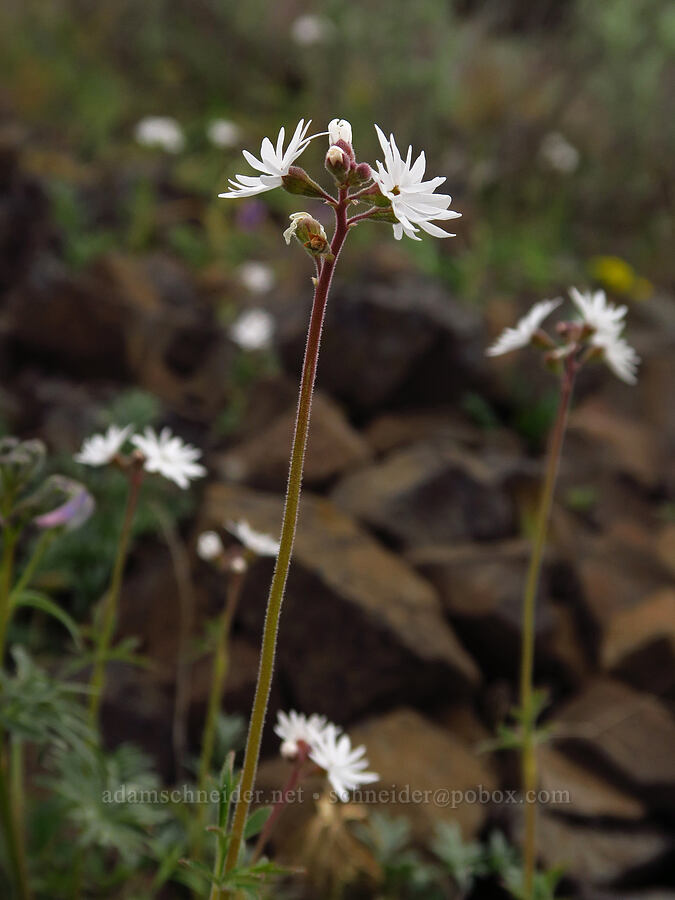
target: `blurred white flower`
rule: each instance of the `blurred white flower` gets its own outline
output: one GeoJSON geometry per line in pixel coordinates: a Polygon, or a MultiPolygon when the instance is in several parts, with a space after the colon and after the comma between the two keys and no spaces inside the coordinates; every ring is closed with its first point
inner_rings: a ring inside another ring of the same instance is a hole
{"type": "Polygon", "coordinates": [[[584,323],[594,330],[597,335],[618,336],[624,328],[627,309],[626,305],[616,306],[607,300],[605,292],[601,290],[593,292],[587,291],[583,293],[573,286],[568,292],[584,323]]]}
{"type": "Polygon", "coordinates": [[[136,434],[132,438],[132,443],[143,454],[145,470],[151,473],[157,473],[174,482],[180,487],[184,489],[189,486],[190,480],[201,477],[207,474],[206,469],[200,464],[195,461],[202,456],[202,451],[192,445],[184,443],[180,437],[173,435],[169,428],[163,428],[159,436],[151,427],[146,427],[143,435],[136,434]]]}
{"type": "Polygon", "coordinates": [[[232,340],[244,350],[257,350],[269,347],[274,333],[275,323],[271,314],[265,310],[260,308],[243,311],[238,318],[230,325],[228,332],[232,340]]]}
{"type": "Polygon", "coordinates": [[[227,521],[225,526],[229,532],[235,536],[244,546],[258,556],[267,556],[276,557],[279,551],[280,543],[267,534],[255,531],[246,520],[227,521]]]}
{"type": "Polygon", "coordinates": [[[329,145],[337,144],[338,141],[341,140],[351,145],[352,141],[352,126],[347,120],[335,118],[328,124],[328,129],[329,145]]]}
{"type": "Polygon", "coordinates": [[[544,319],[556,308],[561,304],[562,300],[558,298],[553,300],[546,300],[536,303],[528,313],[517,322],[516,327],[507,327],[485,353],[489,356],[497,356],[529,345],[544,319]]]}
{"type": "Polygon", "coordinates": [[[223,552],[224,548],[221,540],[218,534],[214,531],[206,531],[199,535],[197,543],[197,553],[200,558],[206,561],[211,561],[218,558],[223,552]]]}
{"type": "Polygon", "coordinates": [[[275,276],[272,268],[268,265],[264,263],[255,261],[250,261],[242,264],[238,267],[237,272],[239,279],[246,289],[252,293],[259,294],[267,293],[274,286],[275,280],[275,276]]]}
{"type": "Polygon", "coordinates": [[[434,220],[446,220],[459,217],[460,213],[448,209],[452,199],[450,195],[437,194],[433,191],[447,180],[441,176],[428,181],[422,181],[426,166],[425,153],[421,153],[411,166],[412,146],[409,146],[406,161],[402,159],[393,135],[387,140],[380,128],[376,125],[376,130],[385,158],[385,163],[377,162],[377,172],[373,172],[373,177],[383,195],[391,201],[393,213],[398,221],[393,227],[394,237],[399,241],[404,233],[413,240],[419,240],[417,224],[430,235],[442,238],[455,236],[433,224],[434,220]]]}
{"type": "Polygon", "coordinates": [[[241,135],[241,131],[238,125],[231,121],[224,119],[216,119],[209,123],[207,130],[207,136],[210,142],[216,147],[225,148],[236,146],[239,142],[241,135]]]}
{"type": "Polygon", "coordinates": [[[634,348],[627,343],[623,338],[605,333],[595,335],[590,342],[596,347],[602,350],[603,359],[616,376],[628,384],[633,385],[637,382],[637,369],[640,359],[634,348]]]}
{"type": "Polygon", "coordinates": [[[262,174],[257,176],[237,175],[235,180],[229,179],[232,190],[219,194],[220,198],[230,198],[247,197],[282,186],[282,177],[287,175],[290,168],[308,145],[312,138],[305,137],[312,120],[305,122],[301,118],[287,148],[284,152],[285,127],[280,128],[276,148],[266,136],[263,140],[260,149],[261,160],[256,159],[249,151],[244,150],[243,155],[251,167],[262,174]]]}
{"type": "Polygon", "coordinates": [[[138,122],[135,128],[135,139],[140,144],[151,147],[158,147],[170,153],[178,153],[183,150],[185,143],[183,132],[178,122],[171,117],[149,116],[138,122]]]}
{"type": "Polygon", "coordinates": [[[116,456],[127,439],[132,427],[131,424],[122,428],[112,424],[104,434],[95,434],[85,439],[81,449],[74,457],[75,461],[82,464],[93,466],[100,466],[107,465],[116,456]]]}
{"type": "Polygon", "coordinates": [[[325,41],[329,36],[333,28],[333,23],[329,20],[323,17],[310,14],[304,14],[295,19],[291,26],[291,36],[296,43],[302,46],[310,46],[325,41]]]}
{"type": "Polygon", "coordinates": [[[579,164],[580,155],[577,149],[559,132],[549,132],[543,139],[540,146],[540,156],[549,167],[564,174],[570,174],[576,170],[579,164]]]}
{"type": "Polygon", "coordinates": [[[349,798],[349,791],[357,789],[361,785],[375,782],[380,778],[376,773],[365,771],[369,764],[365,756],[366,748],[362,745],[352,750],[349,735],[341,734],[338,727],[329,722],[321,731],[317,731],[312,744],[312,749],[309,755],[312,760],[325,771],[332,786],[340,799],[346,803],[349,798]]]}
{"type": "Polygon", "coordinates": [[[312,715],[308,717],[291,710],[288,714],[280,710],[277,715],[277,723],[274,728],[274,733],[283,740],[280,749],[281,755],[288,759],[295,759],[299,751],[298,742],[302,741],[311,749],[317,741],[317,736],[326,725],[326,718],[317,714],[312,715]]]}

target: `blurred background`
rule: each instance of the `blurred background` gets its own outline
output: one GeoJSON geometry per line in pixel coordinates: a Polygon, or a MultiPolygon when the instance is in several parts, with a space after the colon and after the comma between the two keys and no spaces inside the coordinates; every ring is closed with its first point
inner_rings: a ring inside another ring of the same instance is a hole
{"type": "MultiPolygon", "coordinates": [[[[273,707],[325,713],[362,737],[383,783],[462,788],[516,784],[512,757],[475,751],[506,718],[515,697],[521,595],[545,441],[556,407],[557,383],[528,352],[488,363],[484,347],[536,300],[563,294],[570,285],[600,289],[629,308],[627,337],[643,358],[638,386],[629,388],[600,366],[582,373],[565,450],[538,620],[538,679],[550,692],[549,716],[560,736],[541,751],[544,786],[570,789],[572,801],[541,814],[542,863],[565,866],[567,897],[661,900],[675,896],[670,841],[675,790],[675,560],[674,247],[675,173],[675,5],[667,0],[446,0],[327,2],[3,0],[0,10],[0,429],[46,440],[58,469],[88,481],[99,509],[83,533],[73,533],[45,556],[39,578],[83,622],[107,583],[124,501],[124,480],[114,472],[84,472],[70,460],[86,435],[111,423],[166,424],[204,450],[210,478],[188,493],[147,486],[123,597],[121,636],[135,636],[153,668],[117,666],[103,714],[110,747],[131,740],[152,755],[168,783],[177,778],[199,738],[211,668],[199,640],[224,601],[220,579],[193,551],[199,532],[245,516],[259,529],[277,533],[311,290],[309,259],[281,239],[290,213],[312,203],[278,191],[236,202],[216,199],[234,173],[249,171],[240,154],[305,117],[321,132],[335,116],[352,122],[357,160],[372,162],[380,155],[373,123],[427,155],[429,174],[444,174],[459,218],[453,240],[393,241],[390,226],[367,223],[353,232],[340,262],[326,323],[297,548],[282,627],[273,707]],[[175,741],[176,658],[190,646],[184,745],[175,741]],[[264,310],[251,327],[242,313],[264,310]]],[[[252,696],[269,566],[262,560],[251,572],[235,631],[225,709],[229,744],[238,747],[252,696]]],[[[466,841],[484,837],[495,823],[517,841],[518,817],[508,806],[472,804],[455,809],[387,804],[386,813],[408,816],[414,841],[423,847],[437,821],[458,821],[466,841]]],[[[19,620],[13,637],[47,660],[63,656],[61,636],[36,617],[19,620]]],[[[325,145],[319,138],[301,160],[313,177],[321,174],[325,145]]],[[[315,884],[333,883],[329,864],[308,853],[315,884]]],[[[280,776],[272,737],[262,781],[274,786],[280,776]]],[[[296,811],[289,844],[314,820],[296,811]]]]}

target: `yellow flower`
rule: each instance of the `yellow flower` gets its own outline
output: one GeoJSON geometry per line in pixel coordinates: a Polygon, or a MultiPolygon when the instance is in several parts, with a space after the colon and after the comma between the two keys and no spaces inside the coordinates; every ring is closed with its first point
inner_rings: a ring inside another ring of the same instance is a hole
{"type": "Polygon", "coordinates": [[[590,260],[589,268],[592,276],[610,292],[619,295],[632,297],[637,300],[648,299],[654,288],[648,280],[638,275],[629,263],[617,256],[599,256],[590,260]]]}

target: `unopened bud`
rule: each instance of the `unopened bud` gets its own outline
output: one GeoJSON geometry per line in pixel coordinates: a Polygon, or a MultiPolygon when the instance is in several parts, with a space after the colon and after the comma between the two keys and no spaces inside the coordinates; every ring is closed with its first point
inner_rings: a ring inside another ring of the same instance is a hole
{"type": "Polygon", "coordinates": [[[339,141],[343,141],[350,145],[352,144],[352,126],[347,120],[335,118],[331,121],[328,126],[329,143],[334,146],[339,141]]]}
{"type": "Polygon", "coordinates": [[[350,170],[351,160],[348,154],[339,146],[333,145],[328,150],[325,161],[325,166],[328,172],[333,175],[338,183],[344,183],[346,177],[350,170]]]}
{"type": "Polygon", "coordinates": [[[291,224],[284,232],[284,238],[289,245],[294,236],[308,251],[312,256],[325,255],[330,252],[328,240],[323,226],[307,212],[297,212],[290,215],[291,224]]]}
{"type": "Polygon", "coordinates": [[[355,184],[368,182],[372,177],[372,171],[370,166],[366,163],[361,163],[357,165],[352,174],[351,179],[355,184]]]}

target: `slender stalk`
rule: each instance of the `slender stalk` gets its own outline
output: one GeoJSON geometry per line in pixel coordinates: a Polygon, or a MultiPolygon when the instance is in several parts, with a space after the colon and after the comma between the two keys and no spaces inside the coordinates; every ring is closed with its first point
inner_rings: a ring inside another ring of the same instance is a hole
{"type": "MultiPolygon", "coordinates": [[[[6,745],[0,751],[0,820],[5,837],[6,848],[15,889],[16,897],[20,900],[30,900],[31,894],[29,885],[25,849],[23,842],[22,833],[17,813],[19,812],[14,801],[16,795],[11,786],[10,765],[6,745]]],[[[4,736],[0,734],[0,740],[5,744],[4,736]]]]}
{"type": "Polygon", "coordinates": [[[8,628],[11,620],[12,592],[11,588],[14,566],[15,553],[19,535],[11,528],[5,527],[3,531],[3,542],[2,557],[0,563],[0,665],[4,659],[4,655],[8,628]]]}
{"type": "Polygon", "coordinates": [[[103,599],[102,622],[97,638],[94,666],[90,682],[91,692],[89,706],[89,714],[90,722],[93,727],[97,726],[104,687],[106,659],[115,630],[122,579],[128,552],[133,521],[143,478],[142,460],[133,460],[132,467],[129,471],[129,488],[126,508],[110,585],[103,599]]]}
{"type": "Polygon", "coordinates": [[[545,477],[537,515],[534,540],[526,582],[523,606],[523,633],[521,655],[520,686],[520,708],[522,719],[521,775],[525,804],[525,824],[523,848],[523,876],[525,900],[532,900],[533,894],[536,857],[536,826],[537,806],[535,796],[538,782],[535,738],[536,710],[534,706],[533,674],[534,668],[536,599],[557,477],[577,366],[575,359],[571,354],[567,359],[561,382],[561,391],[557,413],[550,439],[545,477]]]}
{"type": "MultiPolygon", "coordinates": [[[[198,798],[205,789],[211,768],[215,738],[217,720],[221,707],[229,663],[229,637],[232,623],[245,578],[245,572],[231,572],[225,606],[219,618],[209,697],[202,740],[198,779],[198,798]]],[[[197,818],[194,842],[196,850],[201,842],[202,828],[207,804],[198,803],[197,818]]]]}
{"type": "Polygon", "coordinates": [[[301,779],[303,766],[307,757],[307,753],[299,755],[293,767],[288,780],[279,799],[274,805],[273,809],[260,834],[251,859],[252,865],[259,859],[287,804],[293,799],[293,795],[301,779]]]}
{"type": "MultiPolygon", "coordinates": [[[[335,266],[349,229],[347,221],[347,190],[341,189],[338,203],[335,208],[336,226],[331,246],[332,260],[325,260],[316,283],[301,378],[298,407],[294,433],[278,555],[269,594],[262,641],[260,664],[245,753],[239,792],[225,865],[225,872],[232,870],[237,864],[256,774],[263,729],[273,674],[277,636],[283,597],[289,569],[297,522],[305,452],[308,434],[312,396],[315,379],[326,304],[335,266]]],[[[226,892],[220,892],[219,898],[227,897],[226,892]]]]}
{"type": "Polygon", "coordinates": [[[21,593],[29,584],[47,548],[53,539],[55,534],[54,530],[49,529],[43,532],[36,543],[34,551],[19,578],[11,591],[10,600],[10,607],[21,593]]]}

